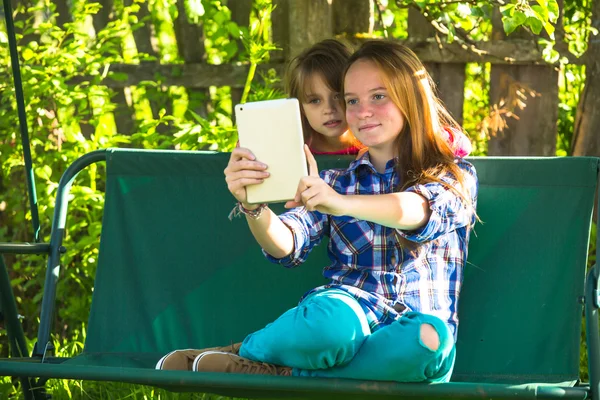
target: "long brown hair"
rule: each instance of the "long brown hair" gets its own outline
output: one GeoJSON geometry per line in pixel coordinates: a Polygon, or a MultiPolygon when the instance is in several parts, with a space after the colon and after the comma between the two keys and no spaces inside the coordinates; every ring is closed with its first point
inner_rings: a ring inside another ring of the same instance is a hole
{"type": "MultiPolygon", "coordinates": [[[[341,93],[342,89],[344,71],[351,54],[351,49],[339,41],[334,39],[326,39],[308,48],[291,60],[287,68],[285,76],[285,91],[289,97],[296,98],[303,104],[307,101],[307,92],[311,89],[309,88],[311,77],[319,74],[330,89],[335,92],[341,93]]],[[[309,144],[315,132],[309,124],[302,110],[302,119],[305,142],[309,144]]],[[[344,104],[340,95],[340,105],[344,104]]]]}
{"type": "Polygon", "coordinates": [[[392,41],[374,40],[365,42],[349,59],[344,77],[352,64],[359,60],[367,60],[373,62],[381,72],[381,78],[390,98],[403,114],[405,124],[395,143],[398,160],[397,169],[400,179],[400,187],[396,190],[401,191],[417,183],[438,182],[452,190],[463,200],[466,206],[472,209],[472,201],[465,187],[462,171],[455,162],[454,152],[443,135],[443,129],[449,129],[462,132],[462,129],[445,108],[434,92],[435,88],[433,81],[416,55],[408,47],[392,41]],[[448,185],[439,178],[446,173],[450,173],[459,181],[460,189],[448,185]]]}

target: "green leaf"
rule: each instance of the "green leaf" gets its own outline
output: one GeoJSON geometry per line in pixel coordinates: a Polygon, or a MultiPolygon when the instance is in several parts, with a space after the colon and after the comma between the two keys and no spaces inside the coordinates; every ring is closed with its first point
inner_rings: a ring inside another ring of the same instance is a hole
{"type": "Polygon", "coordinates": [[[530,28],[536,35],[540,33],[543,27],[543,26],[542,22],[538,19],[531,17],[529,17],[526,22],[525,25],[529,26],[530,28]]]}
{"type": "Polygon", "coordinates": [[[227,25],[227,26],[229,33],[232,37],[237,39],[240,38],[241,34],[241,32],[239,26],[234,22],[230,21],[227,25]]]}
{"type": "Polygon", "coordinates": [[[45,165],[40,168],[37,169],[37,176],[44,180],[49,181],[51,177],[52,173],[52,169],[49,165],[45,165]]]}
{"type": "Polygon", "coordinates": [[[548,9],[544,7],[537,5],[535,5],[531,7],[537,17],[542,21],[540,22],[544,22],[548,21],[548,9]]]}
{"type": "Polygon", "coordinates": [[[22,52],[22,57],[24,61],[28,61],[36,56],[33,50],[29,48],[25,48],[22,52]]]}
{"type": "Polygon", "coordinates": [[[518,25],[522,25],[527,20],[527,16],[521,11],[515,11],[513,17],[515,21],[518,25]]]}
{"type": "Polygon", "coordinates": [[[516,5],[511,3],[504,6],[500,7],[500,10],[502,14],[504,17],[509,16],[512,14],[512,11],[516,5]]]}
{"type": "Polygon", "coordinates": [[[516,20],[511,17],[506,17],[502,19],[504,31],[505,31],[507,35],[511,34],[520,24],[518,24],[516,20]]]}
{"type": "Polygon", "coordinates": [[[237,43],[235,42],[229,42],[224,46],[224,50],[227,55],[227,58],[230,59],[237,53],[238,49],[237,43]]]}
{"type": "Polygon", "coordinates": [[[485,16],[484,10],[480,7],[478,6],[474,6],[472,7],[471,8],[471,15],[475,17],[481,17],[485,16]]]}
{"type": "Polygon", "coordinates": [[[219,11],[215,13],[213,17],[214,21],[218,24],[223,24],[229,20],[228,14],[222,11],[219,11]]]}

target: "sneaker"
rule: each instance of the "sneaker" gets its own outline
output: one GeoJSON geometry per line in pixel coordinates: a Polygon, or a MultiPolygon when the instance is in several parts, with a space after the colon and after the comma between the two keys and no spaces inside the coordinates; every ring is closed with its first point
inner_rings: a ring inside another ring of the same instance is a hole
{"type": "Polygon", "coordinates": [[[192,364],[197,357],[202,353],[209,351],[215,351],[226,352],[237,355],[242,343],[240,342],[228,346],[207,348],[205,349],[194,349],[176,350],[169,353],[162,357],[156,364],[155,369],[160,370],[183,370],[192,371],[192,364]]]}
{"type": "Polygon", "coordinates": [[[197,356],[193,363],[193,371],[200,372],[221,372],[245,374],[279,375],[284,376],[291,376],[292,368],[279,366],[271,364],[253,361],[230,353],[218,351],[206,351],[197,356]]]}

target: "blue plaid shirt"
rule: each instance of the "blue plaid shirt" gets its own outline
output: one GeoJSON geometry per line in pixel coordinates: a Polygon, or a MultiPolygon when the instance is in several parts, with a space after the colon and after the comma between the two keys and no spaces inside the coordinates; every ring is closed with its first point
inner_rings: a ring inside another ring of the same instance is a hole
{"type": "MultiPolygon", "coordinates": [[[[367,316],[372,331],[389,324],[407,311],[415,311],[436,316],[445,321],[455,336],[458,324],[457,305],[466,259],[470,228],[475,221],[473,209],[466,207],[458,196],[442,184],[436,182],[416,185],[405,189],[419,194],[428,200],[432,215],[426,225],[416,230],[410,231],[392,228],[347,216],[333,216],[316,212],[309,212],[303,207],[295,208],[278,216],[292,230],[294,242],[294,252],[285,258],[277,259],[264,252],[269,260],[287,267],[297,267],[305,261],[313,247],[320,243],[324,235],[329,236],[328,251],[331,264],[325,267],[322,275],[331,280],[329,284],[311,290],[306,295],[330,288],[342,289],[357,299],[367,316]],[[402,248],[397,237],[402,237],[418,244],[412,249],[402,248]]],[[[368,152],[351,163],[347,170],[325,170],[320,173],[322,179],[337,192],[344,195],[368,195],[392,193],[399,182],[393,159],[388,162],[384,173],[378,173],[371,163],[368,152]]],[[[476,172],[471,163],[457,158],[456,163],[464,173],[464,181],[475,206],[478,186],[476,172]]],[[[446,174],[441,180],[454,186],[458,185],[456,179],[450,174],[446,174]]]]}

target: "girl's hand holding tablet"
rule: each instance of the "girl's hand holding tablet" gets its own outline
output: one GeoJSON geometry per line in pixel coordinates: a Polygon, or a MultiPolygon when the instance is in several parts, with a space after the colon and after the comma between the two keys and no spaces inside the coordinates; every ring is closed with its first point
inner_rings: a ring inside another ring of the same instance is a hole
{"type": "Polygon", "coordinates": [[[246,186],[258,184],[262,183],[270,174],[266,170],[268,166],[257,160],[253,153],[249,149],[237,147],[233,150],[228,165],[224,171],[226,178],[227,185],[229,190],[236,199],[243,204],[246,209],[252,209],[258,207],[258,205],[251,205],[247,203],[247,197],[246,186]]]}

